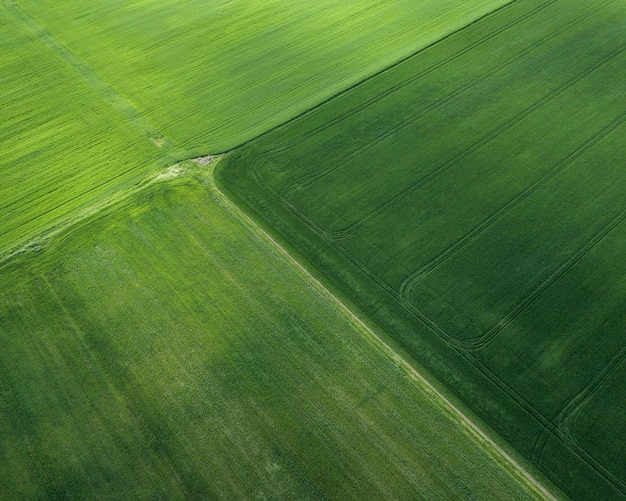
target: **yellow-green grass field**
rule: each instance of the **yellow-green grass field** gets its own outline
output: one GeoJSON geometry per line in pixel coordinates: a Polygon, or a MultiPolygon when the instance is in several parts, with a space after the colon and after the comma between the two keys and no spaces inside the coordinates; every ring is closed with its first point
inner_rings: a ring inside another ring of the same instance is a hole
{"type": "Polygon", "coordinates": [[[415,5],[405,0],[334,2],[286,2],[204,1],[135,2],[131,0],[99,2],[60,2],[3,0],[0,4],[0,101],[0,174],[0,256],[42,245],[43,236],[82,214],[83,209],[133,187],[143,177],[178,160],[229,149],[289,119],[351,85],[505,3],[501,0],[429,1],[415,5]]]}
{"type": "Polygon", "coordinates": [[[46,0],[21,0],[20,8],[34,18],[137,108],[168,137],[196,154],[225,151],[289,119],[308,108],[499,7],[511,0],[352,0],[347,2],[294,0],[234,1],[230,0],[152,1],[115,0],[104,2],[62,2],[46,0]]]}
{"type": "Polygon", "coordinates": [[[337,291],[357,303],[361,309],[523,455],[570,496],[577,499],[626,499],[626,441],[624,385],[626,350],[626,91],[626,3],[613,0],[596,2],[520,0],[510,4],[292,122],[236,150],[219,165],[218,180],[225,191],[275,233],[337,291]]]}
{"type": "Polygon", "coordinates": [[[0,270],[0,499],[534,499],[516,470],[482,440],[428,388],[414,379],[378,346],[361,326],[347,318],[340,305],[212,188],[209,171],[185,162],[112,206],[86,218],[52,239],[44,250],[6,260],[0,270]]]}
{"type": "Polygon", "coordinates": [[[174,161],[173,147],[161,139],[158,133],[111,88],[95,75],[80,61],[66,59],[68,49],[51,46],[53,39],[39,28],[27,22],[4,3],[0,3],[0,44],[3,52],[0,61],[0,212],[0,257],[25,245],[37,246],[42,243],[32,241],[98,201],[105,200],[117,191],[129,188],[149,173],[174,161]]]}

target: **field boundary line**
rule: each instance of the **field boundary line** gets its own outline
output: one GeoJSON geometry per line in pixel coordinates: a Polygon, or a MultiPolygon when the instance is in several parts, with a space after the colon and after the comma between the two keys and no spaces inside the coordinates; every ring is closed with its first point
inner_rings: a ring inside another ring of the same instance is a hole
{"type": "MultiPolygon", "coordinates": [[[[34,235],[4,252],[0,254],[0,268],[12,259],[24,254],[38,252],[44,249],[48,242],[57,236],[65,233],[78,223],[130,198],[135,194],[162,180],[184,175],[188,172],[180,165],[198,159],[191,159],[171,165],[164,169],[160,169],[128,188],[119,190],[102,200],[79,209],[76,213],[57,222],[41,232],[34,235]]],[[[116,180],[118,176],[74,198],[79,198],[98,188],[116,180]]],[[[75,199],[72,199],[50,210],[61,207],[75,199]]],[[[216,162],[222,157],[212,156],[212,161],[216,162]]]]}
{"type": "MultiPolygon", "coordinates": [[[[510,1],[475,19],[458,29],[453,31],[407,55],[351,85],[322,100],[316,104],[298,113],[294,116],[283,122],[275,126],[270,128],[254,137],[241,142],[234,146],[216,154],[226,154],[284,127],[298,120],[332,101],[342,95],[350,92],[378,76],[387,72],[409,60],[449,39],[488,18],[516,4],[519,0],[510,0],[510,1]]],[[[549,0],[535,9],[540,10],[560,0],[549,0]]]]}
{"type": "MultiPolygon", "coordinates": [[[[419,112],[396,124],[373,139],[360,149],[353,152],[334,164],[330,165],[311,174],[306,174],[295,179],[293,183],[285,186],[281,190],[281,196],[288,203],[292,204],[295,196],[301,191],[355,159],[365,154],[373,148],[391,138],[396,134],[445,104],[471,90],[474,86],[527,56],[550,41],[566,32],[576,25],[610,5],[615,0],[611,0],[590,12],[583,12],[580,17],[574,18],[567,24],[525,47],[513,56],[498,64],[436,101],[430,104],[419,112]]],[[[417,75],[406,80],[378,96],[373,101],[377,102],[398,90],[442,67],[511,27],[526,19],[531,14],[527,14],[486,37],[421,72],[417,75]]],[[[332,231],[333,237],[336,232],[339,238],[343,238],[343,232],[353,227],[360,228],[358,221],[343,229],[332,231]]],[[[341,116],[341,121],[361,111],[355,108],[349,113],[341,116]]],[[[330,125],[335,125],[331,121],[319,129],[326,129],[330,125]]],[[[428,178],[430,173],[423,177],[428,178]]]]}
{"type": "Polygon", "coordinates": [[[464,411],[454,403],[425,376],[360,318],[356,313],[318,279],[270,234],[225,195],[214,182],[213,171],[220,158],[214,156],[209,165],[203,169],[197,170],[191,167],[187,170],[176,164],[151,176],[138,185],[106,200],[102,203],[89,207],[79,215],[63,222],[39,237],[38,243],[28,244],[6,256],[0,256],[0,266],[21,254],[38,251],[52,238],[71,231],[76,224],[124,201],[156,183],[178,177],[192,176],[208,189],[217,203],[274,247],[277,252],[285,257],[318,292],[324,295],[344,318],[387,357],[391,360],[410,377],[445,410],[452,414],[476,441],[484,446],[488,454],[501,464],[512,476],[539,499],[558,500],[556,496],[516,459],[500,445],[478,424],[464,411]]]}
{"type": "Polygon", "coordinates": [[[346,304],[317,278],[294,256],[266,230],[233,202],[222,192],[214,181],[213,169],[210,169],[206,186],[221,203],[224,208],[274,247],[277,252],[289,261],[312,286],[327,297],[335,306],[339,312],[349,319],[351,324],[367,338],[377,348],[434,397],[435,402],[438,402],[458,419],[478,442],[487,445],[491,456],[499,460],[503,467],[508,464],[512,469],[506,468],[510,474],[523,484],[538,497],[555,501],[559,499],[528,470],[484,431],[469,415],[447,397],[426,377],[379,335],[346,304]]]}
{"type": "MultiPolygon", "coordinates": [[[[327,122],[292,140],[278,147],[260,154],[252,162],[255,175],[260,176],[257,172],[258,165],[262,163],[265,158],[288,150],[301,143],[306,141],[328,127],[336,125],[377,103],[383,99],[426,76],[492,39],[558,1],[559,0],[549,0],[492,32],[480,38],[469,45],[441,60],[429,66],[415,75],[413,75],[389,88],[384,92],[354,107],[344,114],[327,122]]],[[[441,42],[447,38],[451,38],[469,26],[468,25],[452,33],[429,46],[425,47],[375,74],[340,92],[325,101],[282,124],[257,137],[262,136],[289,123],[296,120],[335,99],[354,90],[371,79],[375,78],[388,71],[407,62],[441,42]]],[[[510,3],[502,6],[496,10],[501,10],[511,5],[518,0],[514,0],[510,3]]],[[[475,20],[476,23],[484,19],[487,15],[475,20]]],[[[490,15],[497,12],[493,11],[490,15]]]]}
{"type": "Polygon", "coordinates": [[[344,258],[350,262],[373,281],[385,293],[389,295],[397,302],[425,328],[437,335],[455,351],[457,355],[464,359],[477,370],[512,402],[538,423],[541,427],[540,433],[548,433],[554,437],[568,450],[580,460],[589,466],[612,487],[622,492],[626,492],[622,487],[623,482],[585,450],[576,442],[563,435],[550,419],[546,417],[531,403],[471,354],[470,350],[465,350],[454,336],[445,330],[413,304],[409,304],[403,301],[387,284],[355,258],[347,255],[335,248],[344,258]]]}
{"type": "MultiPolygon", "coordinates": [[[[376,284],[379,289],[397,303],[423,327],[437,336],[454,350],[458,356],[464,359],[498,390],[502,392],[510,401],[537,422],[541,427],[542,432],[547,427],[549,433],[556,437],[565,448],[589,466],[610,485],[619,489],[611,479],[611,474],[606,475],[606,469],[585,451],[578,446],[567,440],[561,440],[560,436],[551,421],[547,418],[529,402],[467,351],[458,343],[458,339],[442,328],[414,305],[408,303],[400,297],[398,293],[356,259],[351,258],[334,245],[332,241],[325,241],[329,245],[345,259],[376,284]]],[[[298,219],[313,232],[315,231],[300,215],[287,205],[283,205],[284,209],[298,219]]],[[[261,183],[260,187],[265,189],[270,196],[277,197],[273,190],[261,183]]]]}
{"type": "MultiPolygon", "coordinates": [[[[230,116],[221,124],[198,134],[192,137],[192,139],[196,139],[202,137],[207,134],[217,131],[226,124],[230,124],[234,122],[242,116],[246,114],[249,110],[246,110],[238,114],[234,114],[230,116]]],[[[266,104],[280,101],[286,96],[296,95],[298,92],[298,88],[294,88],[282,94],[271,99],[255,105],[250,109],[262,109],[266,104]]],[[[340,25],[351,19],[359,16],[362,12],[366,12],[374,8],[371,6],[363,9],[359,12],[355,13],[340,21],[334,23],[325,29],[332,30],[333,27],[340,25]]],[[[460,6],[455,6],[444,10],[436,15],[431,17],[421,26],[425,27],[433,24],[434,20],[441,16],[445,15],[450,11],[458,9],[460,6]]],[[[325,69],[324,71],[315,75],[316,79],[341,65],[338,63],[325,69]]],[[[402,31],[392,38],[385,39],[384,44],[385,45],[391,44],[395,38],[401,38],[405,34],[402,31]]],[[[266,56],[271,58],[273,54],[277,54],[280,53],[281,49],[277,49],[266,56]]],[[[234,134],[222,140],[223,141],[227,141],[240,134],[234,134]]],[[[347,60],[358,60],[360,56],[352,56],[347,60]]],[[[177,123],[183,121],[189,117],[186,117],[172,123],[177,123]]],[[[299,42],[290,46],[303,45],[302,41],[299,42]]],[[[196,88],[202,88],[201,84],[196,88]]],[[[359,80],[358,84],[363,80],[359,80]]],[[[191,89],[192,93],[195,89],[191,89]]]]}
{"type": "MultiPolygon", "coordinates": [[[[327,230],[322,228],[301,213],[300,217],[307,220],[312,229],[326,240],[340,240],[349,236],[363,227],[376,218],[385,213],[388,209],[392,208],[455,165],[471,154],[493,141],[509,129],[515,126],[520,121],[533,113],[579,82],[587,76],[620,54],[626,48],[625,44],[584,70],[538,101],[502,125],[462,152],[404,190],[363,218],[342,229],[336,230],[327,230]]],[[[283,204],[288,205],[287,200],[283,204]]]]}

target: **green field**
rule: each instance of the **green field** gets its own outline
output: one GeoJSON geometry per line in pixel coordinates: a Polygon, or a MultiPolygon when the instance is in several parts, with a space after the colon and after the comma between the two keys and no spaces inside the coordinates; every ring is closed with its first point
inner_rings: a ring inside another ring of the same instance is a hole
{"type": "Polygon", "coordinates": [[[129,188],[157,168],[170,164],[174,161],[173,146],[163,141],[153,127],[106,83],[91,73],[84,63],[71,56],[71,52],[56,43],[54,38],[37,26],[20,16],[21,12],[5,3],[0,4],[0,43],[2,50],[0,61],[0,94],[2,103],[0,111],[0,143],[2,150],[0,165],[2,180],[0,187],[0,256],[27,244],[42,245],[32,240],[77,215],[87,207],[106,200],[115,192],[129,188]]]}
{"type": "Polygon", "coordinates": [[[45,251],[12,259],[0,267],[0,445],[0,499],[417,499],[452,499],[474,496],[480,499],[535,499],[503,465],[500,457],[467,431],[467,427],[430,391],[414,381],[370,339],[362,328],[348,320],[338,304],[260,233],[250,226],[212,187],[206,171],[187,162],[116,204],[84,220],[53,240],[45,251]]]}
{"type": "Polygon", "coordinates": [[[575,499],[626,499],[625,371],[626,275],[625,137],[626,5],[619,0],[366,0],[305,2],[228,0],[67,2],[3,0],[0,4],[0,175],[0,499],[533,499],[565,494],[575,499]],[[229,151],[207,166],[189,159],[229,151]]]}
{"type": "Polygon", "coordinates": [[[42,245],[41,236],[83,214],[86,209],[130,188],[148,174],[178,160],[229,149],[288,119],[379,70],[502,4],[505,0],[429,1],[408,9],[409,0],[359,0],[338,6],[333,2],[246,2],[240,1],[134,2],[129,0],[100,2],[3,1],[0,5],[0,40],[3,56],[0,60],[0,95],[2,99],[0,134],[2,183],[0,190],[0,255],[42,245]]]}
{"type": "Polygon", "coordinates": [[[493,441],[414,370],[212,187],[211,172],[182,159],[231,147],[273,127],[504,3],[500,1],[426,2],[408,11],[408,1],[352,2],[348,5],[265,2],[110,2],[106,5],[7,1],[0,3],[0,93],[1,97],[0,286],[0,499],[360,499],[373,496],[379,499],[535,499],[546,495],[531,477],[493,441]]]}
{"type": "Polygon", "coordinates": [[[22,8],[53,32],[56,37],[137,108],[168,137],[196,155],[227,150],[287,120],[392,63],[502,5],[511,0],[432,0],[417,2],[410,0],[292,1],[270,0],[250,2],[225,0],[202,1],[136,2],[129,0],[82,3],[41,0],[24,0],[19,2],[22,8]]]}
{"type": "Polygon", "coordinates": [[[570,496],[581,499],[622,499],[626,497],[626,413],[623,384],[626,373],[626,217],[625,194],[626,122],[626,5],[620,1],[520,0],[510,4],[286,125],[233,152],[220,165],[218,179],[222,188],[257,217],[343,296],[348,298],[522,454],[570,496]]]}

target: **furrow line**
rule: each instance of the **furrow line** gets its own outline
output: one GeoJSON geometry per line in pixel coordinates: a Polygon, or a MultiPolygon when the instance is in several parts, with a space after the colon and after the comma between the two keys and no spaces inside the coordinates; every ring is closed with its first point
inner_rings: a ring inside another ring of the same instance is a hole
{"type": "Polygon", "coordinates": [[[401,293],[410,301],[415,290],[421,281],[431,272],[463,248],[474,241],[488,229],[507,215],[516,207],[584,154],[626,122],[626,113],[607,126],[594,136],[588,140],[564,160],[557,165],[538,180],[497,211],[484,220],[472,230],[459,239],[452,245],[405,280],[401,286],[401,293]]]}
{"type": "Polygon", "coordinates": [[[559,415],[558,425],[562,432],[572,440],[577,443],[574,431],[574,427],[579,414],[606,381],[610,378],[626,359],[626,347],[623,347],[610,361],[600,373],[594,378],[590,384],[572,399],[559,415]]]}
{"type": "Polygon", "coordinates": [[[624,210],[610,221],[606,226],[601,229],[569,258],[516,305],[507,312],[500,321],[483,335],[478,338],[469,341],[465,346],[467,350],[478,350],[485,347],[526,309],[539,299],[539,297],[553,285],[613,231],[617,227],[626,220],[626,210],[624,210]]]}
{"type": "MultiPolygon", "coordinates": [[[[144,134],[147,139],[158,137],[163,137],[157,128],[150,123],[142,113],[137,110],[133,104],[100,76],[97,71],[88,64],[53,34],[34,17],[26,11],[14,0],[3,0],[4,5],[10,12],[24,23],[29,29],[35,35],[52,50],[62,58],[67,64],[81,75],[84,80],[91,88],[112,105],[114,109],[128,120],[138,130],[144,134]]],[[[178,145],[168,138],[163,138],[170,148],[178,151],[178,145]]]]}
{"type": "Polygon", "coordinates": [[[519,122],[537,111],[589,75],[622,53],[626,47],[624,44],[549,94],[495,130],[485,136],[478,142],[438,168],[430,174],[397,195],[374,211],[360,220],[345,228],[338,230],[327,230],[320,228],[320,234],[330,240],[339,240],[349,236],[363,227],[416,192],[473,153],[487,145],[515,126],[519,122]]]}
{"type": "MultiPolygon", "coordinates": [[[[366,101],[362,102],[348,112],[341,115],[278,147],[259,154],[252,162],[253,167],[259,164],[265,157],[284,152],[293,147],[309,139],[325,129],[338,124],[390,95],[451,62],[532,16],[560,0],[550,0],[538,6],[529,12],[495,30],[454,54],[438,61],[421,72],[391,87],[384,92],[366,101]]],[[[439,45],[445,41],[459,35],[472,26],[477,24],[494,15],[509,8],[520,0],[512,0],[511,2],[476,20],[456,31],[398,61],[313,106],[284,123],[270,129],[256,138],[261,137],[296,121],[318,109],[341,96],[349,93],[381,75],[390,71],[429,50],[439,45]]],[[[252,142],[255,138],[244,142],[240,146],[252,142]]]]}

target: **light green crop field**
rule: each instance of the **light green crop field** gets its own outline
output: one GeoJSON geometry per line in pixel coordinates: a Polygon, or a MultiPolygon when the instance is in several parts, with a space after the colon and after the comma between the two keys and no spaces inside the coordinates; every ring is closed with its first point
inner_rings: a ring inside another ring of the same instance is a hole
{"type": "Polygon", "coordinates": [[[626,499],[626,401],[624,394],[626,347],[626,140],[626,3],[618,1],[520,0],[510,4],[292,122],[236,150],[219,165],[218,180],[231,197],[249,210],[324,277],[327,283],[355,303],[514,447],[569,495],[578,499],[626,499]]]}
{"type": "Polygon", "coordinates": [[[0,61],[0,175],[0,256],[31,241],[35,237],[79,213],[84,208],[106,199],[113,193],[132,186],[149,172],[174,162],[173,147],[161,138],[112,88],[92,74],[84,64],[72,58],[68,50],[55,45],[55,40],[6,3],[0,5],[0,43],[2,50],[0,61]]]}
{"type": "Polygon", "coordinates": [[[227,150],[283,122],[407,55],[478,18],[511,0],[432,0],[416,2],[412,0],[352,0],[345,2],[330,0],[267,0],[261,1],[203,0],[138,2],[131,0],[115,0],[104,2],[62,2],[47,0],[22,0],[20,6],[54,34],[67,47],[127,99],[167,136],[196,155],[227,150]]]}
{"type": "Polygon", "coordinates": [[[134,2],[129,0],[100,2],[38,2],[5,0],[0,3],[0,95],[2,102],[0,109],[0,174],[0,255],[42,245],[41,235],[81,215],[81,211],[133,186],[147,174],[183,159],[228,149],[288,119],[389,64],[503,4],[504,0],[430,1],[408,8],[409,0],[333,2],[252,2],[238,1],[134,2]]]}
{"type": "Polygon", "coordinates": [[[335,301],[323,290],[311,284],[296,263],[277,250],[263,234],[253,229],[211,186],[206,172],[188,163],[171,170],[117,204],[87,218],[51,240],[47,249],[6,260],[0,269],[0,499],[534,499],[486,445],[469,434],[466,426],[429,390],[414,381],[357,326],[348,320],[335,301]]]}

